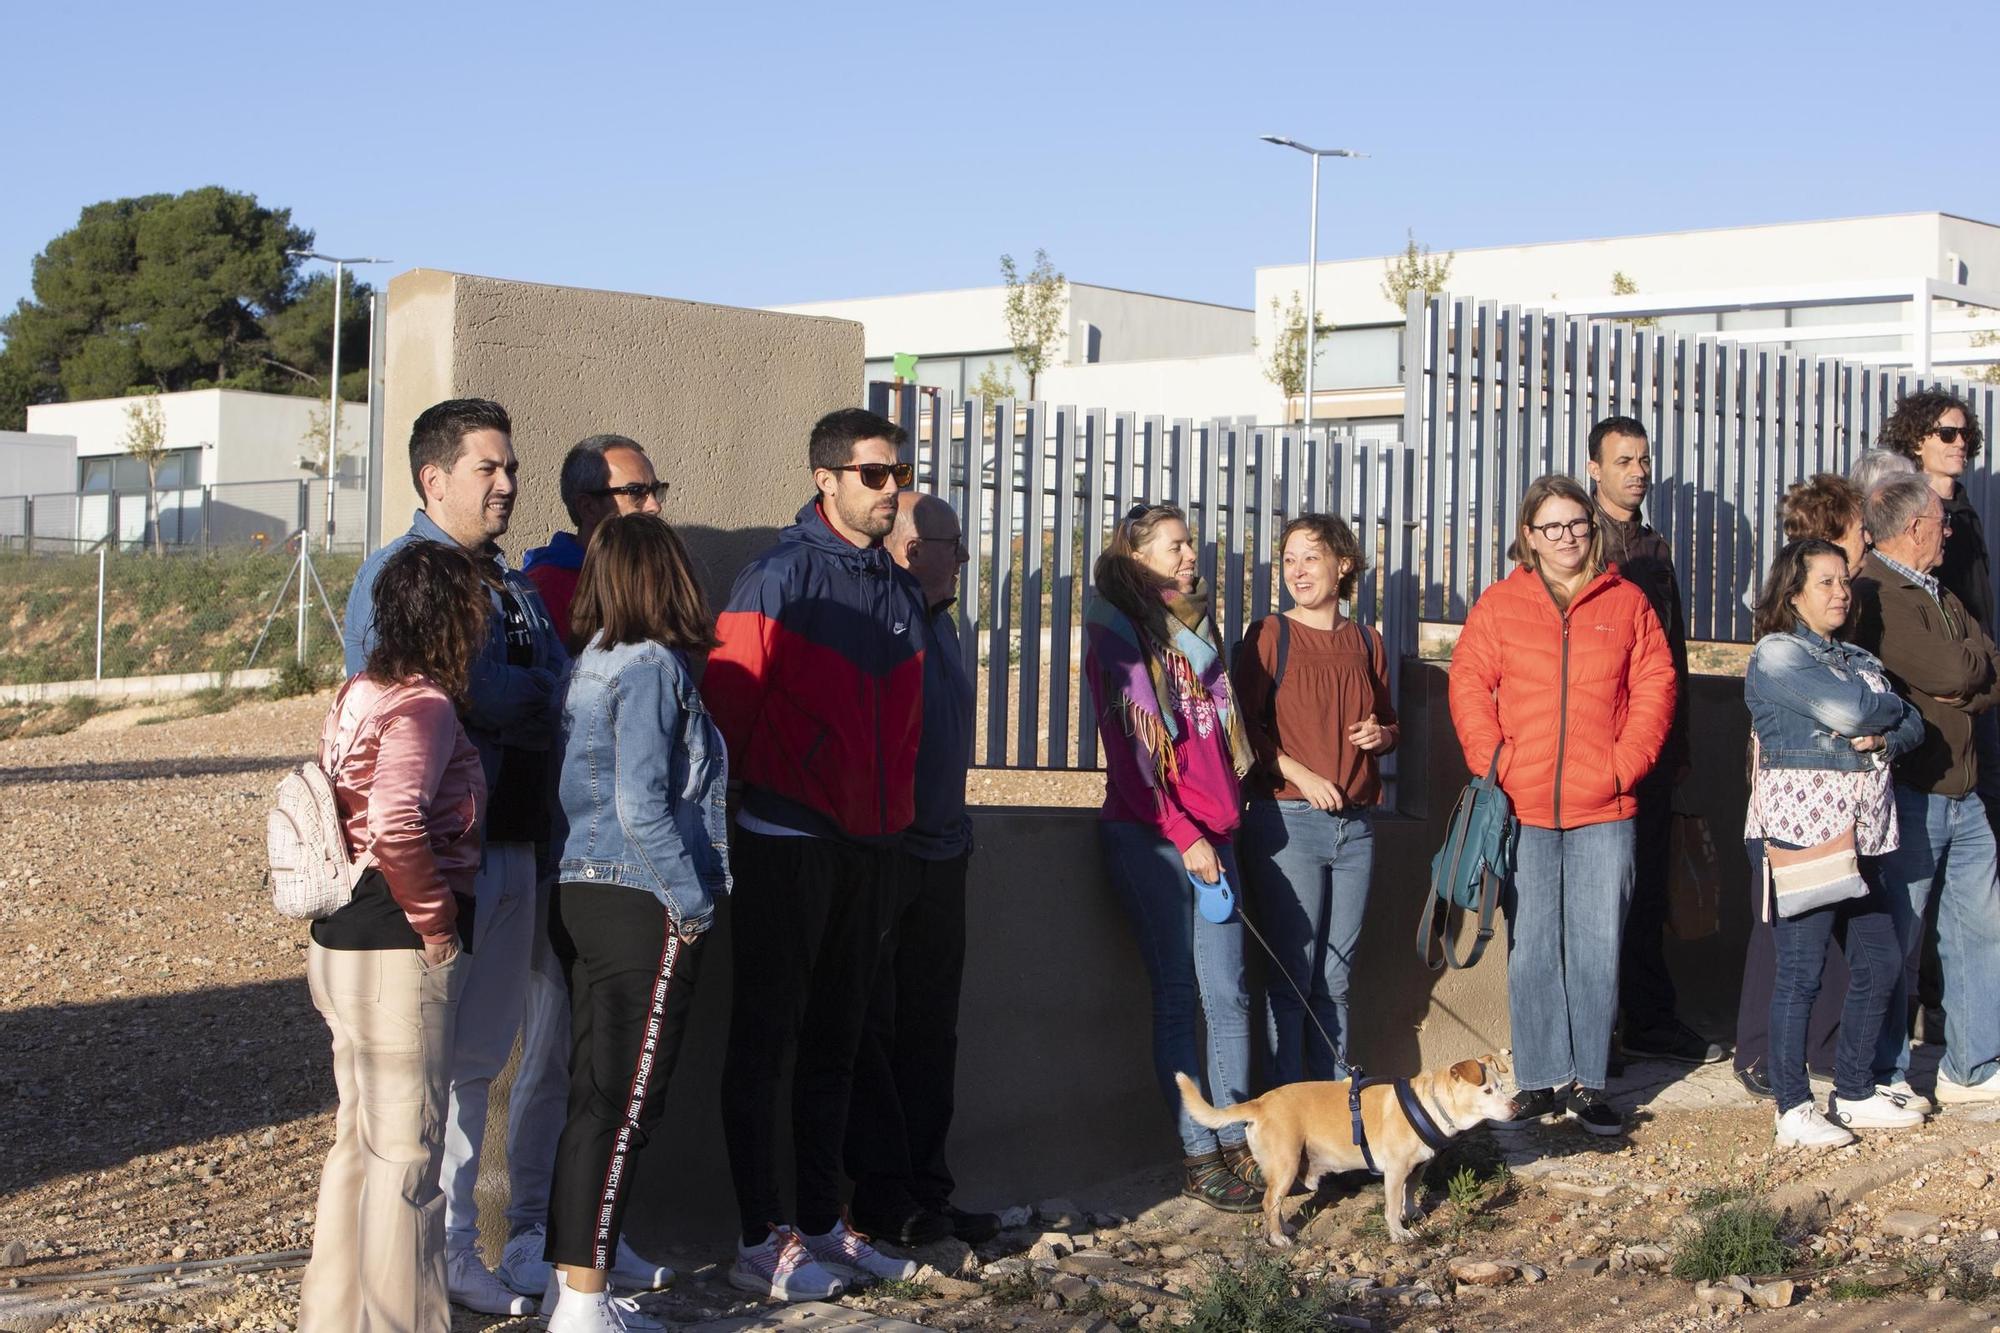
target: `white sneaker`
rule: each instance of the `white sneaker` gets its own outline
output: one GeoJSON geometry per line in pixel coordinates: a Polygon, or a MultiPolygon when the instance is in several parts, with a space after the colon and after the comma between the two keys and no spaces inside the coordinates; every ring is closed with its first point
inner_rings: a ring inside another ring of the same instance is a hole
{"type": "Polygon", "coordinates": [[[1855,1141],[1855,1135],[1841,1126],[1830,1122],[1812,1102],[1805,1102],[1775,1116],[1777,1146],[1821,1150],[1844,1146],[1855,1141]]]}
{"type": "Polygon", "coordinates": [[[551,1333],[664,1333],[665,1325],[641,1310],[632,1298],[614,1296],[611,1292],[583,1293],[570,1290],[559,1269],[552,1269],[541,1307],[551,1333]]]}
{"type": "Polygon", "coordinates": [[[507,1315],[529,1314],[534,1308],[533,1300],[508,1289],[487,1269],[473,1249],[452,1249],[447,1256],[446,1270],[448,1299],[453,1303],[480,1313],[507,1315]]]}
{"type": "Polygon", "coordinates": [[[1988,1104],[2000,1102],[2000,1074],[1993,1075],[1975,1084],[1963,1084],[1951,1079],[1940,1068],[1936,1081],[1936,1100],[1942,1104],[1988,1104]]]}
{"type": "Polygon", "coordinates": [[[1937,1109],[1930,1099],[1915,1091],[1905,1078],[1893,1083],[1876,1085],[1877,1093],[1887,1096],[1914,1110],[1926,1115],[1933,1113],[1937,1109]]]}
{"type": "Polygon", "coordinates": [[[517,1293],[532,1297],[544,1292],[550,1280],[551,1266],[545,1259],[546,1228],[541,1225],[534,1225],[511,1237],[506,1243],[500,1264],[494,1272],[500,1282],[517,1293]]]}
{"type": "Polygon", "coordinates": [[[675,1281],[676,1273],[671,1267],[642,1258],[622,1236],[618,1242],[610,1275],[611,1284],[618,1289],[644,1292],[666,1288],[675,1281]]]}
{"type": "Polygon", "coordinates": [[[863,1236],[849,1229],[844,1222],[837,1222],[832,1230],[823,1236],[801,1235],[806,1248],[821,1267],[835,1274],[859,1282],[878,1280],[909,1280],[915,1278],[920,1266],[913,1261],[893,1259],[876,1251],[863,1236]]]}
{"type": "Polygon", "coordinates": [[[775,1300],[789,1301],[830,1299],[844,1291],[846,1283],[816,1262],[795,1231],[773,1225],[769,1239],[757,1246],[745,1247],[739,1243],[736,1260],[728,1272],[730,1285],[775,1300]]]}
{"type": "Polygon", "coordinates": [[[1851,1100],[1834,1095],[1828,1120],[1847,1128],[1879,1128],[1890,1129],[1915,1127],[1923,1123],[1923,1114],[1892,1096],[1876,1090],[1867,1099],[1851,1100]]]}

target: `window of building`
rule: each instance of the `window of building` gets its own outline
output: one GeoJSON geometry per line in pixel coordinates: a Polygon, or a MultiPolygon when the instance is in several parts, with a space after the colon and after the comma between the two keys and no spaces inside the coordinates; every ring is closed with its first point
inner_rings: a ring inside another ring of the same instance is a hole
{"type": "Polygon", "coordinates": [[[1401,355],[1404,325],[1391,325],[1341,328],[1320,336],[1315,368],[1315,390],[1392,387],[1402,383],[1401,355]]]}
{"type": "MultiPolygon", "coordinates": [[[[79,476],[78,489],[84,493],[143,492],[147,486],[147,472],[143,461],[119,453],[78,459],[79,476]]],[[[157,468],[157,487],[161,490],[193,489],[200,485],[200,448],[168,450],[157,468]]]]}

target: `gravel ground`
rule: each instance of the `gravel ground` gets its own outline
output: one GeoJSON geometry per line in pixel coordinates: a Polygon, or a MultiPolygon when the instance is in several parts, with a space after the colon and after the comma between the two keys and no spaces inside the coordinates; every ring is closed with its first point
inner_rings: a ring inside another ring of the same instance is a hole
{"type": "MultiPolygon", "coordinates": [[[[181,1285],[120,1306],[80,1309],[57,1326],[80,1329],[290,1328],[297,1271],[204,1275],[191,1264],[308,1247],[316,1170],[331,1134],[333,1092],[322,1029],[302,983],[304,935],[271,915],[262,885],[261,814],[277,775],[310,747],[327,699],[320,698],[243,704],[222,715],[132,725],[155,710],[131,709],[94,718],[70,734],[0,741],[0,1144],[0,1298],[83,1291],[69,1276],[134,1265],[182,1265],[181,1285]]],[[[1348,1316],[1381,1327],[1457,1329],[1527,1327],[1713,1328],[1741,1319],[1812,1328],[1989,1328],[2000,1305],[2000,1126],[1983,1142],[1958,1118],[1819,1158],[1772,1153],[1767,1110],[1658,1108],[1643,1115],[1628,1140],[1594,1140],[1563,1126],[1533,1129],[1506,1143],[1515,1171],[1465,1217],[1437,1195],[1423,1242],[1395,1248],[1380,1237],[1378,1186],[1333,1196],[1287,1257],[1303,1281],[1346,1288],[1348,1316]],[[1950,1153],[1848,1208],[1792,1256],[1805,1296],[1789,1312],[1694,1314],[1691,1283],[1664,1275],[1646,1245],[1680,1246],[1691,1214],[1725,1192],[1760,1193],[1881,1162],[1929,1143],[1950,1153]],[[1473,1257],[1541,1266],[1546,1281],[1460,1289],[1448,1264],[1473,1257]],[[1603,1258],[1604,1272],[1586,1276],[1566,1265],[1603,1258]]],[[[1100,1329],[1172,1322],[1184,1307],[1170,1292],[1203,1282],[1214,1264],[1251,1263],[1268,1253],[1247,1225],[1165,1197],[1160,1181],[1141,1179],[1089,1191],[973,1255],[948,1251],[925,1256],[962,1285],[956,1298],[902,1289],[850,1298],[848,1306],[939,1328],[1100,1329]],[[1088,1259],[1030,1247],[1057,1231],[1088,1259]]],[[[677,1291],[648,1299],[678,1324],[754,1312],[716,1279],[710,1256],[691,1255],[677,1291]]],[[[978,773],[975,800],[1093,805],[1102,783],[1093,776],[978,773]]],[[[1483,1130],[1465,1159],[1491,1178],[1500,1155],[1483,1130]]],[[[461,1314],[458,1329],[531,1327],[461,1314]]]]}

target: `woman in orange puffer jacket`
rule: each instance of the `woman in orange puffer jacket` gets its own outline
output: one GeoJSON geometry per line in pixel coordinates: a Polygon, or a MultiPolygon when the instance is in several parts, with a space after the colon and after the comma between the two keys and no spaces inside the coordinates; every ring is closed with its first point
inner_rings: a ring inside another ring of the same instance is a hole
{"type": "Polygon", "coordinates": [[[1448,686],[1452,717],[1470,770],[1485,774],[1499,750],[1498,777],[1522,825],[1514,873],[1500,900],[1509,928],[1510,1017],[1517,1096],[1514,1127],[1561,1112],[1593,1134],[1621,1133],[1623,1118],[1603,1097],[1623,926],[1633,884],[1635,789],[1659,758],[1674,715],[1675,669],[1661,626],[1644,593],[1605,566],[1591,498],[1573,478],[1551,475],[1535,480],[1522,500],[1515,551],[1520,567],[1478,598],[1453,652],[1448,686]]]}

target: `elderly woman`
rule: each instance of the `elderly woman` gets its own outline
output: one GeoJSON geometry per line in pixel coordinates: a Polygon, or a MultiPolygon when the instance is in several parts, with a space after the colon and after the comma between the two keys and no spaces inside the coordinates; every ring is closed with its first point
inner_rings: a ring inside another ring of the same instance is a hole
{"type": "Polygon", "coordinates": [[[1494,768],[1522,826],[1516,868],[1501,898],[1509,930],[1510,1015],[1517,1087],[1515,1126],[1560,1113],[1598,1136],[1622,1133],[1623,1117],[1604,1097],[1623,925],[1633,885],[1635,789],[1659,759],[1672,720],[1676,691],[1674,661],[1646,594],[1606,566],[1592,500],[1573,479],[1551,475],[1531,483],[1520,506],[1515,547],[1518,568],[1479,597],[1454,650],[1449,682],[1450,709],[1468,768],[1481,775],[1494,768]]]}

